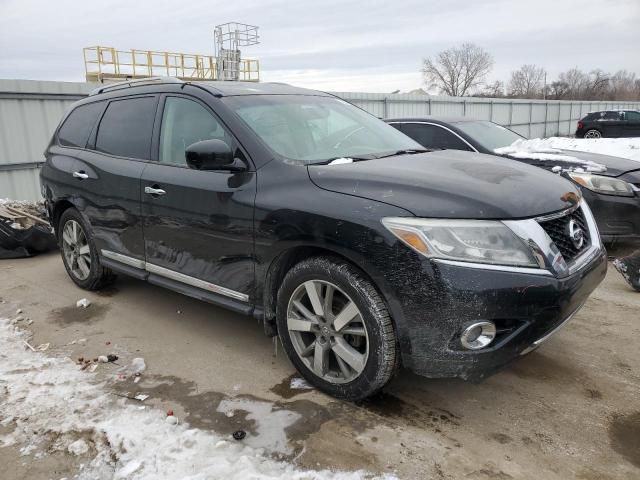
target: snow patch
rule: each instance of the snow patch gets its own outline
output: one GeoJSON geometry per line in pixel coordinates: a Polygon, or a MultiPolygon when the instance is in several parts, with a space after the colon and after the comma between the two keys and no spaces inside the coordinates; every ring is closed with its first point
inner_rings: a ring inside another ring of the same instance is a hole
{"type": "MultiPolygon", "coordinates": [[[[97,480],[119,478],[131,480],[172,479],[177,478],[193,480],[216,479],[236,479],[351,480],[369,478],[365,472],[304,471],[289,463],[276,461],[264,456],[264,450],[250,447],[251,435],[241,442],[229,441],[214,433],[192,428],[188,424],[170,425],[165,423],[166,413],[153,408],[141,410],[129,401],[109,394],[105,384],[98,382],[95,374],[80,370],[69,358],[27,350],[24,345],[25,336],[12,321],[0,317],[0,425],[14,428],[8,433],[0,435],[0,447],[17,445],[25,455],[33,453],[35,461],[56,449],[83,455],[90,452],[92,458],[81,467],[75,478],[97,480]]],[[[246,409],[258,420],[257,435],[268,435],[293,422],[295,413],[284,410],[274,412],[269,403],[253,405],[231,400],[222,409],[246,409]]],[[[275,435],[275,445],[286,449],[286,439],[275,435]]]]}
{"type": "Polygon", "coordinates": [[[494,152],[500,155],[508,155],[514,158],[528,159],[552,162],[561,162],[573,164],[590,172],[602,172],[606,171],[606,166],[590,161],[567,155],[557,148],[550,147],[544,139],[523,140],[517,140],[509,146],[495,149],[494,152]]]}
{"type": "Polygon", "coordinates": [[[640,138],[636,137],[630,138],[611,138],[589,139],[570,138],[560,137],[552,137],[545,139],[534,139],[522,141],[522,145],[526,147],[530,144],[534,145],[538,148],[570,150],[578,152],[588,152],[625,158],[632,160],[640,161],[640,138]]]}

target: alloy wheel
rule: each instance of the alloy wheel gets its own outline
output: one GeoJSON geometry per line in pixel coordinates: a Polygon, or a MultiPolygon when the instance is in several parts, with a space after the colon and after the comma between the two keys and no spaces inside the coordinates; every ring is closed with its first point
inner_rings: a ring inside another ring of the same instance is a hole
{"type": "Polygon", "coordinates": [[[65,224],[62,231],[62,245],[65,261],[71,273],[79,280],[84,280],[89,277],[91,268],[91,259],[90,248],[86,234],[80,224],[74,220],[68,220],[65,224]]]}
{"type": "Polygon", "coordinates": [[[287,322],[288,332],[296,353],[306,366],[319,378],[332,383],[348,383],[357,378],[363,371],[367,362],[369,351],[368,332],[360,311],[354,301],[342,290],[333,283],[319,280],[309,280],[298,286],[289,300],[287,311],[287,322]]]}
{"type": "Polygon", "coordinates": [[[597,138],[601,138],[601,133],[597,130],[590,130],[585,133],[584,138],[592,138],[590,139],[597,138]]]}

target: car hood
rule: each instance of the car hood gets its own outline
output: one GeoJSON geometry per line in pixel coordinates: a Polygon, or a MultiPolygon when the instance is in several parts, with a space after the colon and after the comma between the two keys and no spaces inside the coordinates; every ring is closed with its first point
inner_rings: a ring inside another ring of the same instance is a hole
{"type": "Polygon", "coordinates": [[[583,167],[585,170],[590,171],[590,164],[594,163],[605,167],[605,171],[593,171],[593,173],[604,176],[617,177],[627,172],[640,169],[640,163],[625,158],[606,155],[596,153],[559,149],[554,149],[554,155],[570,156],[576,159],[584,161],[584,165],[577,164],[574,162],[565,162],[561,160],[540,160],[537,155],[545,156],[548,152],[519,152],[518,157],[507,154],[505,156],[514,160],[525,161],[530,164],[550,170],[556,166],[572,169],[578,167],[583,167]],[[532,154],[529,158],[525,155],[528,153],[532,154]]]}
{"type": "Polygon", "coordinates": [[[417,216],[437,218],[506,219],[533,217],[559,211],[572,205],[565,194],[570,191],[580,195],[573,184],[559,176],[529,165],[494,156],[454,150],[447,150],[413,155],[404,155],[344,164],[324,165],[309,165],[308,169],[311,180],[319,187],[330,191],[357,196],[401,207],[417,216]]]}

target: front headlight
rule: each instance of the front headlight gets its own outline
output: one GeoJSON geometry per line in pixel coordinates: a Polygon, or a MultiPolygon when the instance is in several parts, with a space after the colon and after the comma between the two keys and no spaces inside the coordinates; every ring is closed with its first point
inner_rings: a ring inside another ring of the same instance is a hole
{"type": "Polygon", "coordinates": [[[429,219],[401,217],[389,217],[382,219],[382,224],[398,238],[414,250],[429,258],[434,258],[499,265],[530,267],[539,268],[532,252],[527,245],[500,221],[470,220],[429,219]]]}
{"type": "Polygon", "coordinates": [[[632,185],[625,181],[614,178],[586,173],[570,172],[569,175],[574,181],[588,189],[598,193],[620,196],[634,196],[634,191],[632,185]]]}

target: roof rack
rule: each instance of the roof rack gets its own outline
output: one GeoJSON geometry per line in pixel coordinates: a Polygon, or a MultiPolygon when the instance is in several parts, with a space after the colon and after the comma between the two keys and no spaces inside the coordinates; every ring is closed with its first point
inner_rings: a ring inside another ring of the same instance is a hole
{"type": "Polygon", "coordinates": [[[96,88],[90,92],[89,96],[100,94],[105,92],[138,86],[168,83],[176,83],[181,84],[185,82],[177,78],[164,76],[165,77],[151,77],[127,80],[122,82],[118,82],[96,88]]]}

